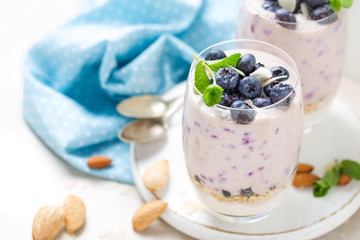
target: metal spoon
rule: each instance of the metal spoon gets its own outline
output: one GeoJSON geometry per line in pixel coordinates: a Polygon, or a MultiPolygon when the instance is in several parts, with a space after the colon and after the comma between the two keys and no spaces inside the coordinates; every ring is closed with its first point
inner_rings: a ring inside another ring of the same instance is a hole
{"type": "Polygon", "coordinates": [[[182,99],[173,103],[169,108],[163,117],[159,119],[142,119],[133,121],[127,124],[118,134],[119,139],[124,142],[133,143],[145,143],[154,141],[159,139],[165,136],[168,128],[168,122],[170,118],[183,104],[183,100],[182,99]]]}
{"type": "Polygon", "coordinates": [[[125,116],[130,117],[142,119],[151,119],[160,118],[164,116],[166,112],[175,101],[184,96],[182,94],[172,99],[167,101],[158,96],[152,95],[143,95],[131,97],[121,102],[116,106],[116,110],[121,114],[125,116]]]}

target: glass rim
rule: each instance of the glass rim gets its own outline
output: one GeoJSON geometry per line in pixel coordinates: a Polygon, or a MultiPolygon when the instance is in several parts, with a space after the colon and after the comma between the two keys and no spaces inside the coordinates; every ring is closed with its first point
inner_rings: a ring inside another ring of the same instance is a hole
{"type": "MultiPolygon", "coordinates": [[[[255,43],[265,45],[283,53],[289,59],[291,63],[287,65],[293,65],[294,67],[290,66],[294,72],[296,76],[296,80],[292,91],[285,97],[279,101],[275,103],[265,107],[260,108],[244,109],[240,109],[243,111],[255,111],[253,110],[260,111],[270,109],[277,106],[288,99],[293,93],[298,94],[295,91],[300,81],[300,77],[298,69],[296,64],[292,57],[283,50],[276,46],[263,41],[248,39],[231,39],[233,40],[228,40],[216,43],[206,48],[199,53],[197,55],[198,58],[206,51],[219,45],[237,42],[244,42],[255,43]]],[[[194,84],[195,83],[193,74],[192,74],[198,62],[195,58],[190,67],[191,84],[193,88],[201,98],[203,98],[203,94],[201,94],[194,84]]],[[[218,104],[215,104],[216,107],[226,110],[240,110],[238,109],[218,104]]]]}

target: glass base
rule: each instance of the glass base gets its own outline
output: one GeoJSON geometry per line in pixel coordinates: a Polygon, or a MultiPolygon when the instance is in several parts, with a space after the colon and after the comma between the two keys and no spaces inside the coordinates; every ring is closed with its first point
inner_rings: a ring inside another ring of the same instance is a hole
{"type": "Polygon", "coordinates": [[[330,110],[330,105],[331,107],[332,102],[328,102],[328,103],[322,106],[323,107],[318,109],[304,114],[304,127],[303,132],[304,134],[308,134],[313,130],[316,125],[320,124],[326,117],[330,110]]]}
{"type": "Polygon", "coordinates": [[[225,215],[211,210],[207,207],[204,205],[203,205],[209,213],[221,220],[226,222],[233,223],[245,224],[257,222],[262,220],[266,218],[270,215],[272,211],[266,212],[267,213],[251,216],[239,216],[225,215]]]}

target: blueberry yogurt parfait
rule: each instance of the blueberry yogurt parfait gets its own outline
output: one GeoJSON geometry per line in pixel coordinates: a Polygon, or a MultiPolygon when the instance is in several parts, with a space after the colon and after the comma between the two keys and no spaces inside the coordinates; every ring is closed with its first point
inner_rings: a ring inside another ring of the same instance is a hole
{"type": "Polygon", "coordinates": [[[266,215],[281,203],[287,190],[291,184],[295,172],[300,151],[302,135],[303,109],[300,81],[296,66],[292,58],[283,51],[273,45],[253,40],[233,40],[216,44],[206,49],[196,56],[189,73],[185,98],[183,117],[183,142],[184,154],[188,173],[199,199],[209,211],[220,217],[228,219],[258,219],[266,215]]]}
{"type": "Polygon", "coordinates": [[[347,34],[346,11],[343,9],[351,6],[352,0],[306,0],[243,0],[239,13],[237,37],[259,40],[278,46],[286,52],[295,60],[301,76],[305,116],[304,121],[304,126],[309,127],[321,121],[325,115],[329,106],[337,91],[342,75],[345,57],[346,38],[347,34]]]}

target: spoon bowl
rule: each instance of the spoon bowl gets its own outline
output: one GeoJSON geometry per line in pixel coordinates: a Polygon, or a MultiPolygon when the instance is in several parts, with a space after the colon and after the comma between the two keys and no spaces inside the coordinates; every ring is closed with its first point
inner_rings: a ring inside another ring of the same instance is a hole
{"type": "Polygon", "coordinates": [[[157,140],[165,136],[167,131],[167,125],[162,120],[156,119],[140,119],[129,123],[123,130],[119,132],[119,139],[124,142],[130,142],[145,143],[157,140]]]}
{"type": "Polygon", "coordinates": [[[121,114],[128,117],[138,118],[145,119],[151,119],[163,117],[169,106],[169,102],[165,101],[159,97],[152,95],[142,95],[140,96],[131,97],[121,102],[116,106],[116,110],[121,114]]]}

